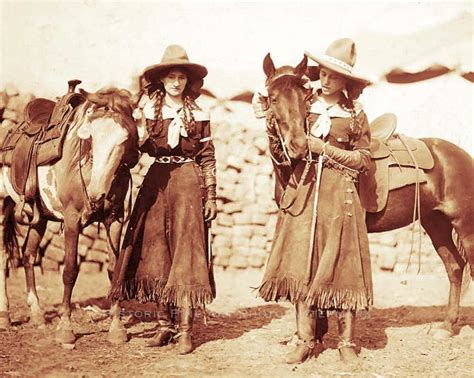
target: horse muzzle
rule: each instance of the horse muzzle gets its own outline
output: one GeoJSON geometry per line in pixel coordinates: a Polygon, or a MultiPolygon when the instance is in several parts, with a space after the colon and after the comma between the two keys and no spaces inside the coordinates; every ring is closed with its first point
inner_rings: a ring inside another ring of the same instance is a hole
{"type": "Polygon", "coordinates": [[[307,141],[305,137],[301,137],[297,138],[291,138],[288,142],[288,143],[287,147],[290,158],[295,159],[300,159],[304,158],[307,154],[308,152],[308,148],[307,141]]]}
{"type": "Polygon", "coordinates": [[[92,213],[100,211],[104,209],[105,199],[105,194],[101,194],[101,195],[94,197],[92,197],[89,199],[89,203],[92,213]]]}

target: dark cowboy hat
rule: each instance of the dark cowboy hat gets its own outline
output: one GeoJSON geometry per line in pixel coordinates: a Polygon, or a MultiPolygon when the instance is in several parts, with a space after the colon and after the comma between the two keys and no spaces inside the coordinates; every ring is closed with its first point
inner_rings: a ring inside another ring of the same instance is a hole
{"type": "Polygon", "coordinates": [[[325,67],[336,72],[349,79],[366,85],[370,84],[370,80],[359,75],[353,74],[353,68],[356,62],[357,54],[355,44],[351,39],[345,38],[334,41],[327,49],[325,54],[316,56],[305,50],[305,55],[312,60],[319,64],[320,67],[325,67]]]}
{"type": "Polygon", "coordinates": [[[190,62],[187,54],[184,48],[178,45],[169,45],[165,50],[160,63],[147,67],[144,71],[144,75],[147,80],[151,81],[155,78],[159,77],[162,72],[172,68],[182,68],[189,74],[191,81],[198,81],[203,79],[208,74],[207,68],[202,65],[190,62]]]}

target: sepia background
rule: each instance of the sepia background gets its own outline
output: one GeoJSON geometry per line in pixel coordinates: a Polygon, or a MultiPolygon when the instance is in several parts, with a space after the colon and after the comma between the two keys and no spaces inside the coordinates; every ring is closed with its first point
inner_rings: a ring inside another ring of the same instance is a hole
{"type": "MultiPolygon", "coordinates": [[[[80,240],[81,273],[74,296],[76,321],[84,335],[78,341],[74,354],[54,347],[47,335],[39,346],[35,345],[35,330],[28,326],[22,271],[15,272],[10,279],[13,318],[17,325],[0,346],[0,373],[69,374],[151,374],[160,369],[164,373],[261,374],[282,375],[292,373],[288,367],[271,361],[285,352],[280,342],[291,335],[294,315],[289,305],[262,305],[250,288],[257,287],[271,246],[277,210],[273,200],[273,174],[262,120],[255,119],[247,99],[263,83],[262,58],[270,51],[276,66],[299,63],[305,50],[319,54],[336,38],[353,37],[359,50],[356,69],[374,81],[360,96],[370,120],[388,111],[398,116],[398,132],[417,137],[438,137],[449,140],[473,154],[473,6],[471,1],[214,1],[1,1],[0,6],[1,31],[0,106],[2,128],[16,124],[27,101],[34,97],[56,98],[67,91],[67,79],[82,79],[81,87],[92,92],[110,84],[137,92],[139,76],[145,67],[159,62],[164,48],[171,43],[183,45],[192,61],[205,65],[210,72],[205,81],[206,94],[199,99],[211,109],[218,167],[218,216],[212,227],[218,296],[211,308],[215,315],[209,326],[198,328],[199,349],[185,363],[176,361],[172,349],[146,350],[142,342],[152,324],[133,322],[129,329],[139,336],[121,349],[107,345],[102,331],[108,327],[103,297],[108,285],[105,271],[107,264],[105,233],[92,226],[85,230],[80,240]],[[16,352],[20,356],[27,351],[36,356],[27,363],[12,357],[16,352]],[[55,351],[46,358],[41,353],[51,347],[55,351]],[[130,361],[121,361],[124,353],[130,356],[130,361]],[[68,365],[62,364],[63,358],[72,358],[68,365]],[[249,362],[244,363],[239,356],[246,356],[249,362]]],[[[422,230],[422,248],[412,253],[412,228],[408,227],[394,232],[370,235],[377,309],[371,319],[361,322],[360,337],[367,374],[432,374],[436,370],[467,375],[472,334],[474,296],[471,291],[464,296],[459,335],[446,341],[434,341],[426,334],[427,328],[444,317],[449,285],[443,264],[422,230]],[[397,363],[391,355],[403,348],[397,363]]],[[[41,298],[54,326],[62,288],[59,274],[64,258],[64,241],[58,224],[49,226],[37,260],[41,298]]],[[[341,374],[331,334],[328,342],[329,348],[318,362],[312,361],[297,370],[302,374],[341,374]]],[[[135,187],[139,185],[151,161],[144,155],[133,172],[135,187]]]]}

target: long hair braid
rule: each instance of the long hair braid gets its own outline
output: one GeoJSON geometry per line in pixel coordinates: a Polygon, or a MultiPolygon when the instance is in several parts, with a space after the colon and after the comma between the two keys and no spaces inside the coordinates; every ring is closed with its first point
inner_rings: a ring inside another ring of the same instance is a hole
{"type": "Polygon", "coordinates": [[[358,98],[360,93],[355,92],[349,84],[347,91],[347,97],[342,105],[342,108],[347,111],[350,112],[351,118],[349,126],[350,130],[350,139],[353,141],[359,139],[361,131],[361,125],[357,117],[354,101],[358,98]]]}
{"type": "Polygon", "coordinates": [[[151,137],[156,137],[162,129],[163,125],[163,121],[162,108],[164,96],[164,91],[158,90],[151,95],[156,97],[154,109],[155,113],[155,121],[153,122],[147,123],[147,131],[151,137]]]}
{"type": "Polygon", "coordinates": [[[194,117],[193,111],[197,109],[199,109],[199,107],[191,96],[186,95],[183,100],[184,104],[184,110],[182,119],[183,123],[184,126],[188,134],[191,136],[196,134],[196,123],[194,117]]]}

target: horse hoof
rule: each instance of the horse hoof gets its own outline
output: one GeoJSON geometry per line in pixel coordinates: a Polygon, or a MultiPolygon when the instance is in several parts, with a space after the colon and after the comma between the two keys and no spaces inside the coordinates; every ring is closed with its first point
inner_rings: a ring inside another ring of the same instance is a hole
{"type": "Polygon", "coordinates": [[[439,329],[434,329],[430,331],[430,335],[435,339],[440,340],[444,340],[448,339],[453,336],[453,333],[451,331],[441,328],[437,328],[439,329]]]}
{"type": "Polygon", "coordinates": [[[76,340],[76,336],[74,334],[72,330],[66,329],[58,329],[57,332],[56,339],[59,343],[64,344],[74,344],[76,340]]]}
{"type": "Polygon", "coordinates": [[[116,330],[112,331],[109,330],[107,339],[110,343],[118,345],[126,343],[128,340],[127,331],[124,329],[120,330],[116,330]]]}

